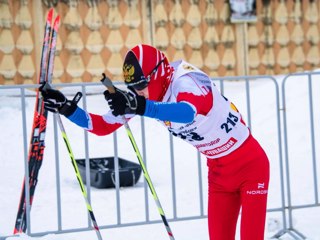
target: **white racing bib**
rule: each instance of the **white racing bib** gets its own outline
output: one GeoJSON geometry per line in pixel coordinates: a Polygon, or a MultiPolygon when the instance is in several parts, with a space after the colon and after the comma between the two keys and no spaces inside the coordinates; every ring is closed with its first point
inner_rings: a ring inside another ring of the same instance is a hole
{"type": "MultiPolygon", "coordinates": [[[[162,122],[174,136],[176,136],[188,142],[198,149],[203,154],[208,158],[218,158],[226,155],[237,149],[249,136],[249,129],[242,120],[241,115],[233,104],[223,96],[208,77],[208,76],[193,66],[185,62],[181,62],[177,69],[171,85],[170,93],[167,102],[176,102],[176,96],[178,95],[180,87],[184,80],[180,80],[187,75],[197,82],[197,89],[202,85],[211,88],[213,96],[213,106],[206,116],[199,114],[197,114],[193,122],[187,124],[170,122],[162,122]]],[[[195,93],[188,84],[190,93],[195,93]]],[[[185,92],[186,88],[182,90],[185,92]]]]}

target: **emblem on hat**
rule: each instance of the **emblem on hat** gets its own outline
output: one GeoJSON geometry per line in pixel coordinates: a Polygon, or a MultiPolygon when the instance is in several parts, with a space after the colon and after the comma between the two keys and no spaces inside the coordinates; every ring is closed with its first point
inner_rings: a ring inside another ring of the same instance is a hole
{"type": "Polygon", "coordinates": [[[134,78],[135,69],[133,65],[129,64],[124,64],[123,69],[123,73],[125,82],[130,83],[134,78]]]}

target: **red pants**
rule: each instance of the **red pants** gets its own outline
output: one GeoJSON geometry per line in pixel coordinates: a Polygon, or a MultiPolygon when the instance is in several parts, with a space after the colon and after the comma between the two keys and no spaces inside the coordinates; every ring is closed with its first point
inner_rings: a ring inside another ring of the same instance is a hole
{"type": "Polygon", "coordinates": [[[235,236],[237,221],[241,207],[241,226],[240,228],[241,240],[264,240],[264,234],[267,203],[267,196],[269,180],[269,161],[264,151],[256,140],[251,135],[241,147],[227,156],[216,159],[208,159],[207,163],[209,170],[208,175],[209,189],[208,212],[208,220],[210,240],[234,240],[235,236]]]}

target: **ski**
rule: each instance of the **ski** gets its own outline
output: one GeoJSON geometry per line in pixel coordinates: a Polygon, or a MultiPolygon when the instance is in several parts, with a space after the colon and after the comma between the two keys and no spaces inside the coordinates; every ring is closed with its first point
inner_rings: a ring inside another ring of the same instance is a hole
{"type": "MultiPolygon", "coordinates": [[[[24,177],[21,194],[14,230],[14,234],[19,233],[26,232],[27,226],[26,212],[27,208],[26,193],[26,187],[25,182],[28,178],[29,186],[29,197],[30,209],[32,204],[36,186],[38,181],[38,176],[40,168],[42,164],[43,156],[45,145],[45,137],[47,117],[48,113],[44,108],[42,99],[38,89],[36,95],[36,99],[33,122],[28,158],[28,163],[29,177],[24,177]]],[[[41,56],[40,69],[38,84],[42,84],[45,82],[51,83],[52,79],[54,60],[57,38],[57,34],[60,22],[60,17],[58,16],[53,20],[54,9],[52,7],[48,12],[46,20],[43,44],[41,56]]]]}

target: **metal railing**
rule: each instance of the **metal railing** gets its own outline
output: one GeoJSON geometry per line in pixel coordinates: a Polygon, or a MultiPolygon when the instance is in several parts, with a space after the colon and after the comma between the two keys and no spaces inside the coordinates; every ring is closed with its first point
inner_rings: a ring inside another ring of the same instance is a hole
{"type": "MultiPolygon", "coordinates": [[[[222,93],[235,102],[247,123],[253,133],[266,148],[271,164],[271,180],[269,188],[269,196],[272,200],[268,204],[268,214],[273,213],[280,214],[282,223],[281,229],[276,232],[273,237],[278,238],[286,234],[296,239],[306,239],[306,235],[295,229],[293,222],[294,210],[320,206],[319,202],[316,141],[319,141],[318,126],[314,123],[319,116],[319,109],[314,109],[314,98],[320,96],[318,88],[313,87],[314,82],[319,83],[319,72],[286,75],[281,81],[271,76],[227,77],[213,78],[213,80],[222,93]],[[313,198],[311,202],[304,202],[296,203],[295,199],[297,195],[292,193],[292,189],[295,185],[292,181],[292,173],[290,167],[292,163],[290,152],[292,145],[290,135],[293,131],[288,122],[288,104],[286,100],[293,93],[287,85],[289,81],[302,86],[305,84],[308,97],[306,109],[300,109],[301,113],[309,118],[309,128],[305,130],[310,136],[310,155],[306,161],[311,161],[310,172],[306,173],[312,176],[312,189],[313,198]],[[259,112],[263,110],[264,104],[268,104],[270,111],[268,115],[269,119],[259,119],[259,112]],[[228,94],[235,89],[240,92],[236,99],[228,94]],[[275,130],[273,135],[266,134],[269,128],[275,130]],[[273,139],[271,144],[269,138],[273,139]]],[[[180,204],[177,193],[180,189],[176,174],[177,162],[176,151],[177,141],[168,133],[169,155],[170,163],[166,172],[169,185],[165,185],[167,190],[171,186],[170,197],[166,198],[165,209],[169,209],[168,222],[206,218],[206,182],[203,164],[205,161],[201,155],[195,151],[196,165],[194,174],[197,178],[197,185],[196,204],[198,208],[195,214],[186,214],[182,216],[178,212],[180,204]]],[[[99,225],[101,229],[114,228],[157,223],[161,223],[160,217],[155,217],[149,206],[149,190],[146,182],[141,179],[143,190],[145,215],[142,220],[127,222],[123,219],[121,204],[121,189],[119,185],[119,172],[118,156],[124,152],[118,149],[123,145],[122,136],[119,141],[119,132],[114,132],[109,142],[113,142],[113,151],[116,174],[115,179],[116,185],[114,193],[108,190],[108,194],[115,194],[116,209],[114,223],[103,223],[99,225]]],[[[38,236],[51,233],[65,233],[92,230],[92,226],[88,215],[86,226],[77,228],[64,226],[63,221],[61,178],[61,150],[59,144],[61,140],[55,119],[54,119],[52,124],[48,122],[53,128],[54,160],[55,173],[56,201],[57,208],[56,217],[57,225],[53,230],[33,231],[31,227],[27,229],[27,235],[38,236]]],[[[27,161],[29,141],[26,105],[26,98],[36,96],[28,89],[37,87],[37,85],[17,85],[13,86],[0,86],[0,97],[8,98],[12,97],[20,98],[22,134],[24,163],[24,174],[28,175],[27,161]]],[[[52,87],[62,88],[66,94],[80,90],[84,96],[80,104],[85,109],[90,109],[88,105],[91,101],[90,97],[101,93],[105,89],[98,83],[77,83],[72,84],[56,84],[52,87]]],[[[149,170],[150,157],[147,150],[151,140],[147,135],[148,123],[145,118],[139,118],[134,124],[140,131],[138,135],[142,156],[149,170]]],[[[83,144],[83,153],[86,164],[86,185],[89,201],[94,201],[90,184],[90,175],[89,162],[92,155],[90,133],[84,131],[83,144]]],[[[27,225],[32,227],[32,220],[29,203],[27,200],[27,225]]],[[[11,232],[6,233],[0,239],[5,239],[11,232]]],[[[122,83],[117,83],[118,87],[122,87],[122,83]]],[[[28,187],[25,196],[29,196],[28,187]]],[[[13,209],[14,216],[17,210],[13,209]]]]}

